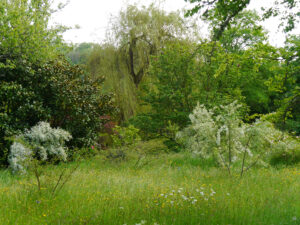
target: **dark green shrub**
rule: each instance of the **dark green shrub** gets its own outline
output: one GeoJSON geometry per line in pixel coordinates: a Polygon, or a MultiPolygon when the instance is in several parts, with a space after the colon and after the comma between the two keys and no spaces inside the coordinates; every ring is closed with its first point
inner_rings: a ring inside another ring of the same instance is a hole
{"type": "Polygon", "coordinates": [[[49,121],[52,127],[60,127],[70,132],[73,137],[72,141],[68,143],[69,147],[75,147],[92,146],[96,140],[98,134],[102,128],[102,122],[101,115],[114,114],[115,108],[109,94],[102,94],[101,87],[103,80],[92,80],[77,66],[73,66],[62,57],[57,60],[41,64],[33,64],[26,61],[22,61],[14,67],[0,67],[0,142],[1,148],[0,152],[1,164],[5,163],[10,143],[4,137],[10,137],[30,128],[40,121],[49,121]]]}
{"type": "Polygon", "coordinates": [[[168,148],[164,143],[165,139],[159,138],[155,139],[154,139],[147,141],[143,141],[139,142],[136,146],[136,149],[143,153],[147,154],[154,155],[160,154],[165,152],[169,152],[168,148]]]}
{"type": "Polygon", "coordinates": [[[68,48],[62,40],[62,34],[68,28],[59,26],[55,27],[47,25],[55,8],[51,4],[51,0],[26,1],[0,1],[0,32],[1,36],[0,47],[0,165],[5,164],[10,143],[7,138],[15,135],[35,125],[40,121],[45,121],[50,123],[52,127],[60,127],[70,132],[73,138],[68,147],[79,147],[91,145],[95,140],[102,127],[101,115],[114,113],[114,108],[109,94],[102,94],[101,87],[104,79],[92,80],[79,66],[72,66],[61,54],[68,48]]]}
{"type": "Polygon", "coordinates": [[[277,152],[272,154],[270,158],[270,163],[272,166],[287,165],[294,165],[300,163],[300,149],[293,149],[295,150],[283,151],[277,152]]]}
{"type": "Polygon", "coordinates": [[[7,165],[7,158],[9,151],[9,147],[12,142],[4,138],[6,137],[10,137],[19,133],[25,129],[30,127],[34,125],[41,120],[45,120],[49,118],[49,113],[47,109],[43,107],[43,105],[39,96],[36,96],[34,92],[25,88],[20,84],[12,82],[2,82],[0,85],[0,165],[7,165]]]}
{"type": "Polygon", "coordinates": [[[101,90],[103,79],[93,80],[90,79],[79,66],[73,66],[65,60],[58,60],[44,66],[42,76],[50,76],[51,79],[47,88],[47,92],[43,92],[44,99],[48,99],[45,103],[51,110],[51,123],[54,126],[58,126],[69,131],[72,135],[74,140],[70,144],[77,147],[90,146],[94,144],[103,125],[101,117],[103,115],[112,115],[116,111],[110,94],[103,94],[101,90]]]}
{"type": "Polygon", "coordinates": [[[193,108],[196,102],[198,93],[193,91],[195,84],[195,80],[193,76],[193,72],[191,69],[194,65],[194,61],[191,56],[191,52],[193,48],[189,43],[180,42],[169,45],[165,47],[160,55],[152,59],[149,71],[149,75],[151,78],[151,83],[147,83],[143,88],[145,94],[141,97],[144,103],[150,106],[150,112],[138,115],[134,122],[137,124],[139,129],[145,130],[145,132],[158,133],[163,134],[169,123],[176,124],[181,128],[187,125],[188,121],[188,115],[193,108]]]}

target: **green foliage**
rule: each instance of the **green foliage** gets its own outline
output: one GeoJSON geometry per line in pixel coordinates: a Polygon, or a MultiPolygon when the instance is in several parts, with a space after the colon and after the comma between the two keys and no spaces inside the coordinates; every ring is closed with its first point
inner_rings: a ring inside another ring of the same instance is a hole
{"type": "Polygon", "coordinates": [[[64,60],[60,60],[47,64],[42,71],[42,77],[52,77],[47,88],[47,92],[44,92],[44,99],[48,99],[45,103],[51,110],[51,124],[61,127],[71,132],[74,139],[71,145],[80,147],[85,146],[91,146],[97,138],[98,132],[100,132],[102,128],[102,121],[100,116],[104,115],[113,114],[116,112],[116,108],[114,107],[112,97],[109,93],[103,95],[102,88],[103,79],[91,80],[79,66],[73,66],[64,60]]]}
{"type": "Polygon", "coordinates": [[[20,57],[24,60],[32,62],[42,61],[44,62],[57,56],[57,48],[62,49],[65,47],[61,37],[61,33],[66,30],[66,27],[55,27],[49,28],[48,23],[51,16],[51,1],[47,0],[36,0],[32,1],[28,0],[16,0],[12,1],[8,0],[1,0],[0,5],[0,31],[1,35],[0,56],[0,68],[11,65],[15,65],[18,63],[14,61],[14,57],[20,57]]]}
{"type": "Polygon", "coordinates": [[[65,59],[57,59],[57,60],[39,65],[27,63],[21,64],[12,69],[8,68],[4,68],[0,69],[0,74],[6,75],[0,78],[3,83],[1,84],[0,95],[1,102],[0,106],[1,118],[1,142],[4,143],[6,148],[8,144],[4,141],[4,137],[11,136],[21,131],[34,125],[40,120],[47,120],[55,127],[61,127],[67,130],[72,134],[74,138],[68,145],[80,147],[92,145],[96,139],[98,133],[102,127],[101,115],[113,114],[116,110],[113,105],[111,95],[107,94],[103,94],[100,87],[104,80],[92,80],[88,78],[80,67],[71,65],[65,59]],[[32,65],[29,72],[27,68],[27,64],[32,65]]]}
{"type": "Polygon", "coordinates": [[[298,143],[298,148],[286,150],[286,149],[281,150],[283,151],[278,151],[274,153],[270,156],[270,164],[273,166],[278,166],[282,165],[287,166],[296,165],[300,163],[300,147],[298,143]]]}
{"type": "Polygon", "coordinates": [[[80,43],[79,45],[75,45],[73,50],[67,54],[67,57],[69,57],[72,63],[76,64],[77,65],[83,65],[87,64],[89,57],[94,48],[95,44],[91,43],[80,43]]]}
{"type": "Polygon", "coordinates": [[[164,143],[165,140],[160,138],[161,139],[157,138],[158,139],[152,139],[148,141],[144,141],[138,142],[135,148],[148,155],[148,154],[153,155],[158,155],[165,152],[168,152],[168,148],[167,147],[164,143]]]}
{"type": "Polygon", "coordinates": [[[120,110],[119,114],[120,120],[126,120],[135,114],[137,107],[136,88],[130,77],[128,75],[126,71],[128,70],[126,63],[122,55],[117,48],[112,45],[108,44],[109,45],[95,46],[88,60],[87,67],[90,74],[93,79],[98,79],[104,77],[105,79],[103,87],[103,93],[114,93],[114,99],[116,104],[120,110]]]}
{"type": "Polygon", "coordinates": [[[148,71],[151,56],[157,55],[166,44],[175,40],[183,38],[187,32],[187,23],[180,16],[178,12],[167,13],[154,4],[151,4],[149,7],[133,5],[128,5],[125,9],[121,11],[117,17],[111,18],[110,26],[108,32],[107,43],[100,46],[95,47],[88,60],[88,69],[91,73],[92,77],[106,77],[105,85],[108,91],[115,93],[116,102],[120,110],[120,120],[127,120],[137,113],[140,109],[138,102],[139,88],[141,84],[147,77],[147,69],[148,71]]]}
{"type": "Polygon", "coordinates": [[[77,148],[68,149],[68,161],[78,162],[79,161],[83,159],[90,159],[94,157],[99,154],[100,150],[93,145],[92,146],[80,148],[75,147],[77,148]]]}
{"type": "Polygon", "coordinates": [[[202,18],[206,20],[214,23],[215,25],[213,29],[213,40],[219,40],[227,27],[229,27],[231,21],[235,17],[244,9],[245,9],[250,2],[250,0],[237,0],[233,1],[223,0],[211,0],[207,1],[201,0],[184,0],[193,3],[198,3],[195,7],[187,11],[186,16],[192,16],[200,11],[202,18]]]}
{"type": "Polygon", "coordinates": [[[4,165],[7,164],[7,159],[11,142],[4,138],[12,136],[29,127],[32,126],[41,120],[45,120],[49,118],[48,110],[43,105],[41,99],[34,92],[27,88],[25,88],[21,85],[13,82],[5,82],[5,81],[0,84],[0,150],[0,165],[4,165]]]}
{"type": "MultiPolygon", "coordinates": [[[[261,20],[260,16],[258,15],[256,11],[244,10],[235,17],[232,20],[229,27],[225,30],[220,38],[220,42],[225,49],[231,52],[237,52],[241,53],[245,50],[255,46],[259,43],[262,43],[267,40],[267,33],[262,26],[258,24],[261,20]]],[[[211,25],[214,26],[214,24],[211,25]]]]}
{"type": "Polygon", "coordinates": [[[132,125],[127,126],[129,127],[123,127],[117,126],[113,129],[114,133],[112,136],[113,142],[113,146],[116,147],[128,146],[137,144],[141,139],[138,133],[139,133],[139,129],[136,128],[132,125]]]}
{"type": "Polygon", "coordinates": [[[120,51],[124,56],[123,60],[128,64],[127,73],[131,78],[136,87],[138,87],[146,73],[149,65],[149,60],[150,56],[154,55],[168,42],[181,38],[185,32],[184,26],[184,22],[178,13],[173,12],[169,14],[155,6],[156,5],[152,4],[147,8],[144,6],[139,8],[135,5],[128,5],[126,10],[120,12],[120,16],[113,20],[111,26],[112,37],[114,41],[114,45],[120,46],[120,51]],[[172,38],[176,36],[178,38],[172,38]]]}
{"type": "Polygon", "coordinates": [[[41,100],[33,91],[23,87],[23,85],[12,82],[5,82],[5,81],[1,83],[0,90],[0,98],[1,106],[0,104],[1,116],[1,128],[2,132],[8,132],[7,134],[14,130],[21,130],[25,128],[29,125],[36,122],[41,119],[47,119],[47,112],[43,106],[41,100]]]}
{"type": "Polygon", "coordinates": [[[297,36],[291,36],[287,39],[285,47],[279,49],[280,53],[279,56],[282,58],[280,67],[278,66],[277,70],[274,71],[275,74],[266,81],[269,90],[274,92],[276,97],[275,103],[276,107],[277,119],[275,122],[280,128],[285,129],[289,131],[294,131],[299,135],[300,120],[299,116],[300,90],[299,84],[300,78],[299,73],[300,75],[300,39],[299,35],[297,36]]]}
{"type": "Polygon", "coordinates": [[[145,84],[143,94],[141,95],[142,103],[149,107],[147,112],[138,114],[131,122],[147,133],[158,133],[161,135],[166,136],[168,126],[170,122],[182,128],[188,124],[188,116],[193,107],[195,106],[197,101],[211,107],[222,102],[228,102],[232,99],[243,99],[242,94],[238,87],[240,79],[241,68],[235,65],[239,63],[240,58],[233,54],[227,54],[223,48],[219,45],[215,45],[211,43],[203,42],[200,46],[196,46],[188,42],[181,41],[167,45],[159,56],[155,57],[151,61],[151,65],[149,71],[149,78],[145,84]]]}
{"type": "Polygon", "coordinates": [[[103,94],[100,87],[104,80],[92,80],[88,78],[84,71],[77,66],[73,66],[62,57],[57,56],[63,51],[65,46],[61,40],[60,33],[65,30],[61,27],[50,28],[48,22],[52,12],[50,1],[46,0],[24,1],[19,0],[11,1],[3,0],[0,4],[0,31],[1,35],[0,48],[0,151],[1,166],[7,164],[7,155],[9,151],[10,142],[7,138],[18,134],[42,121],[48,121],[53,127],[61,127],[71,132],[74,138],[68,145],[80,147],[84,145],[89,145],[96,140],[97,134],[101,129],[102,124],[100,116],[109,112],[113,113],[115,109],[112,105],[112,99],[110,94],[103,94]]]}
{"type": "MultiPolygon", "coordinates": [[[[227,0],[185,0],[186,2],[195,3],[194,7],[186,12],[186,16],[191,16],[199,12],[201,16],[205,21],[208,21],[214,24],[213,31],[213,40],[218,40],[222,37],[223,33],[231,24],[232,20],[240,14],[249,4],[252,0],[237,0],[233,1],[227,0]]],[[[273,5],[266,8],[262,8],[264,13],[263,18],[267,19],[271,17],[281,16],[282,23],[278,27],[284,26],[284,32],[289,32],[293,30],[296,26],[299,21],[299,0],[281,0],[283,1],[276,0],[273,5]]]]}
{"type": "Polygon", "coordinates": [[[190,60],[191,54],[191,49],[192,49],[188,43],[179,42],[177,43],[171,44],[164,48],[162,54],[152,59],[149,74],[149,80],[144,87],[144,94],[142,97],[143,102],[149,104],[152,110],[148,113],[141,114],[132,120],[132,123],[136,124],[142,130],[148,133],[153,133],[166,134],[168,125],[171,123],[176,124],[180,127],[186,126],[189,113],[195,103],[195,97],[198,94],[192,91],[195,85],[190,67],[194,64],[192,60],[190,60]]]}

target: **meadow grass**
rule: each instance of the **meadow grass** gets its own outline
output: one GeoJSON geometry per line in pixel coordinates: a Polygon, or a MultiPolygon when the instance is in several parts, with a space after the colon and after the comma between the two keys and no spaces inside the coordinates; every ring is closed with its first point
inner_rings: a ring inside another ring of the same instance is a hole
{"type": "Polygon", "coordinates": [[[237,174],[230,178],[225,170],[220,169],[202,160],[178,153],[179,154],[165,154],[148,157],[147,162],[138,167],[135,159],[123,162],[109,161],[100,156],[82,161],[70,180],[65,185],[53,198],[51,191],[56,182],[50,178],[57,178],[64,166],[70,171],[77,163],[70,163],[66,165],[50,166],[44,168],[46,176],[42,176],[42,189],[40,194],[37,190],[36,182],[33,176],[14,176],[7,170],[0,171],[0,224],[107,224],[130,224],[178,224],[186,225],[191,224],[224,225],[233,224],[258,225],[262,224],[269,225],[300,225],[300,166],[277,169],[273,168],[250,170],[242,179],[237,174]]]}

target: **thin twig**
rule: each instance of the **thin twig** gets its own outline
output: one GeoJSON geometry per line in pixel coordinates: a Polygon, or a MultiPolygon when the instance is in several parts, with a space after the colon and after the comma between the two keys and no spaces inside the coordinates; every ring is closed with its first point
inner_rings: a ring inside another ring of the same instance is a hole
{"type": "Polygon", "coordinates": [[[248,148],[250,141],[253,136],[254,135],[250,135],[250,136],[245,147],[243,158],[242,166],[241,171],[240,177],[242,177],[243,176],[245,163],[246,155],[247,151],[245,150],[248,148]]]}
{"type": "Polygon", "coordinates": [[[249,169],[256,165],[259,159],[260,159],[262,155],[263,154],[259,155],[255,162],[254,162],[249,166],[246,168],[244,172],[248,171],[249,169]]]}
{"type": "Polygon", "coordinates": [[[226,162],[222,155],[220,153],[220,156],[224,164],[227,168],[229,174],[231,177],[231,173],[230,166],[226,164],[226,162]]]}
{"type": "Polygon", "coordinates": [[[60,175],[58,180],[57,181],[57,182],[54,188],[53,187],[52,196],[54,196],[55,192],[61,181],[66,170],[65,168],[60,175]]]}
{"type": "Polygon", "coordinates": [[[79,163],[77,163],[77,164],[74,168],[68,175],[57,191],[56,193],[57,193],[63,188],[67,181],[69,181],[69,180],[74,172],[76,171],[79,166],[79,163]]]}
{"type": "Polygon", "coordinates": [[[37,180],[38,188],[39,193],[41,190],[40,175],[38,172],[38,169],[36,163],[34,163],[34,173],[37,180]]]}

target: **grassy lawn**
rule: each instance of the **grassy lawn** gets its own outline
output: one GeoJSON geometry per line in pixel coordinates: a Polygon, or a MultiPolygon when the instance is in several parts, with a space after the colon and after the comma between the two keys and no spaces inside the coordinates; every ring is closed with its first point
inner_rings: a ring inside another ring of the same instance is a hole
{"type": "MultiPolygon", "coordinates": [[[[50,193],[64,166],[53,166],[45,168],[47,176],[42,176],[42,191],[38,193],[34,177],[11,175],[9,171],[0,171],[0,224],[103,224],[153,224],[180,224],[184,225],[193,224],[225,225],[234,224],[257,225],[261,224],[268,225],[300,225],[300,166],[278,169],[273,168],[263,169],[255,169],[248,171],[242,179],[237,176],[229,177],[225,170],[212,167],[204,166],[202,161],[183,154],[169,154],[149,157],[144,164],[132,159],[126,162],[115,162],[104,160],[102,156],[98,156],[91,160],[82,161],[70,180],[65,185],[53,198],[50,193]]],[[[67,164],[67,170],[71,171],[75,164],[67,164]]]]}

